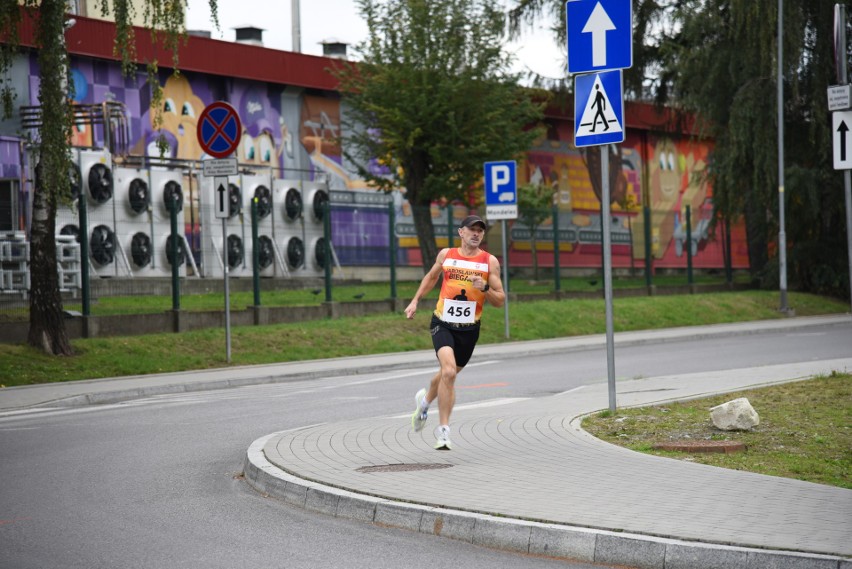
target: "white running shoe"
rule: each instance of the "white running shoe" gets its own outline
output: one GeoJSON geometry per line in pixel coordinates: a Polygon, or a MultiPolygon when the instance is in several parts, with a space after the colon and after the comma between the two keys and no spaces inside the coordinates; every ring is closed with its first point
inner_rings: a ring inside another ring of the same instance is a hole
{"type": "Polygon", "coordinates": [[[427,420],[428,410],[423,408],[423,405],[427,391],[426,388],[422,388],[415,396],[416,407],[412,416],[411,421],[412,427],[415,432],[418,432],[422,430],[427,420]]]}
{"type": "Polygon", "coordinates": [[[434,448],[437,450],[447,450],[447,451],[452,449],[452,444],[449,437],[450,433],[450,428],[446,425],[442,425],[437,428],[435,432],[437,439],[434,448]]]}

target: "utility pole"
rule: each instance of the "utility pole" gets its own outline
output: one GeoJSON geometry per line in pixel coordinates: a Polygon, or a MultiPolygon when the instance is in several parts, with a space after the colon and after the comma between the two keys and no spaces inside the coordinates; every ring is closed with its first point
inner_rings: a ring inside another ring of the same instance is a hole
{"type": "Polygon", "coordinates": [[[785,216],[784,173],[784,128],[783,93],[783,0],[778,0],[777,62],[777,117],[778,125],[778,174],[779,178],[778,185],[779,207],[779,246],[780,300],[780,312],[789,312],[787,298],[787,274],[786,251],[785,216]]]}

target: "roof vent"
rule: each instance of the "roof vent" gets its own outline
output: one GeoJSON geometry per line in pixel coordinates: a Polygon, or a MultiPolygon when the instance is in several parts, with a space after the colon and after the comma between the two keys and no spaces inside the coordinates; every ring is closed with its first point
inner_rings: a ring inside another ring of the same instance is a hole
{"type": "Polygon", "coordinates": [[[233,28],[236,33],[236,42],[249,45],[263,46],[263,29],[248,25],[233,28]]]}
{"type": "Polygon", "coordinates": [[[347,50],[348,44],[340,41],[334,38],[328,38],[319,43],[321,43],[323,47],[323,56],[338,59],[347,59],[347,50]]]}

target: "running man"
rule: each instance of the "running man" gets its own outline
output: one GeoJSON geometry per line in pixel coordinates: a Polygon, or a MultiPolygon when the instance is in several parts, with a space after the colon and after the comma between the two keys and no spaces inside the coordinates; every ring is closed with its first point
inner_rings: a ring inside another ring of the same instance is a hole
{"type": "Polygon", "coordinates": [[[503,306],[505,299],[500,273],[500,265],[496,258],[480,247],[486,228],[485,222],[478,216],[468,216],[462,222],[458,230],[461,241],[461,247],[441,249],[435,263],[423,279],[414,297],[405,310],[406,317],[412,320],[417,310],[418,301],[431,291],[443,273],[439,298],[431,320],[430,329],[434,348],[441,368],[432,379],[428,388],[421,389],[415,396],[416,408],[412,416],[412,426],[415,431],[422,430],[426,422],[430,404],[437,398],[439,411],[439,425],[436,432],[436,450],[451,450],[449,419],[455,402],[454,384],[457,375],[470,360],[479,336],[481,311],[486,300],[495,307],[503,306]]]}

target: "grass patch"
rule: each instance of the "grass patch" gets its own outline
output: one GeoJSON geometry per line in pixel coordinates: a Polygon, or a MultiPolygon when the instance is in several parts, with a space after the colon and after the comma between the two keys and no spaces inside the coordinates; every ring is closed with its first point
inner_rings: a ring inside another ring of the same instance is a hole
{"type": "MultiPolygon", "coordinates": [[[[224,328],[188,332],[73,340],[75,355],[71,357],[48,356],[25,345],[0,344],[0,385],[9,386],[215,368],[430,349],[431,343],[427,330],[435,293],[421,302],[421,310],[413,321],[392,313],[354,318],[231,328],[232,362],[226,363],[224,328]]],[[[706,294],[623,298],[614,300],[615,330],[623,331],[779,318],[777,292],[747,291],[706,294]]],[[[509,308],[510,334],[512,342],[605,333],[605,305],[602,299],[569,299],[571,300],[511,302],[509,308]]],[[[799,315],[844,313],[848,308],[842,301],[791,292],[788,299],[799,315]]],[[[486,306],[479,344],[505,343],[504,309],[486,306]]]]}
{"type": "Polygon", "coordinates": [[[833,373],[808,380],[749,390],[701,399],[640,408],[619,409],[612,415],[609,410],[587,417],[582,424],[584,429],[602,440],[640,452],[720,467],[802,480],[852,489],[852,404],[852,374],[833,373]],[[751,431],[727,432],[715,428],[710,418],[709,408],[739,397],[747,397],[760,416],[760,424],[751,431]],[[652,449],[653,444],[685,440],[729,440],[745,443],[747,451],[731,454],[666,452],[652,449]]]}

